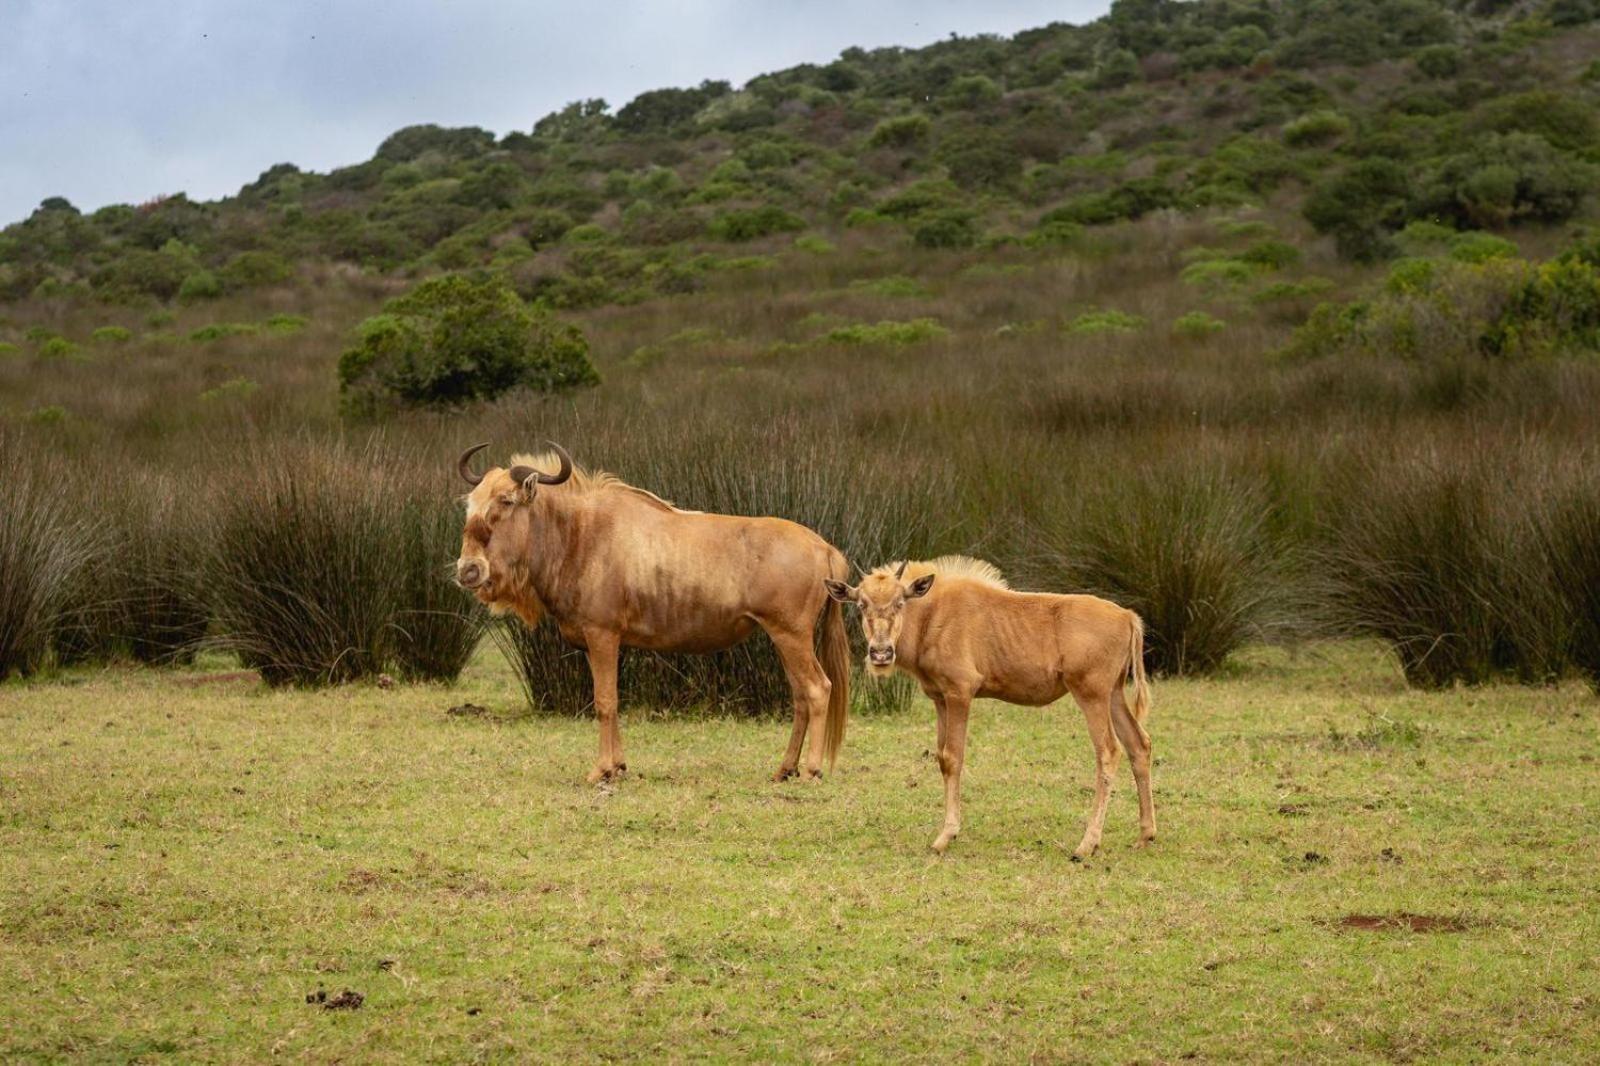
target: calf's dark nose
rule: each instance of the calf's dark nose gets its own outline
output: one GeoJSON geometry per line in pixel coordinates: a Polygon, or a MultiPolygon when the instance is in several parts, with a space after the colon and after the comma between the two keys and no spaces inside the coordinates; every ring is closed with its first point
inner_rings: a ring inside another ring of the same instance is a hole
{"type": "Polygon", "coordinates": [[[471,588],[480,583],[482,575],[481,567],[475,563],[466,563],[458,566],[457,571],[457,581],[461,586],[471,588]]]}

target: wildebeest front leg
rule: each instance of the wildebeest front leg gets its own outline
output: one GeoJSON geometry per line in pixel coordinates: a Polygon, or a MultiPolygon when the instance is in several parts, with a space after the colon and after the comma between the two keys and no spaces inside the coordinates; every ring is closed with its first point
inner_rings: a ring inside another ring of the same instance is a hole
{"type": "Polygon", "coordinates": [[[946,696],[942,702],[939,760],[944,782],[945,804],[945,816],[943,826],[931,846],[936,853],[942,854],[960,831],[960,779],[963,771],[970,703],[970,696],[946,696]]]}
{"type": "Polygon", "coordinates": [[[599,728],[599,755],[596,765],[587,778],[590,785],[608,780],[625,769],[618,716],[618,691],[617,686],[620,639],[619,634],[603,631],[586,631],[584,635],[592,678],[595,709],[599,728]]]}

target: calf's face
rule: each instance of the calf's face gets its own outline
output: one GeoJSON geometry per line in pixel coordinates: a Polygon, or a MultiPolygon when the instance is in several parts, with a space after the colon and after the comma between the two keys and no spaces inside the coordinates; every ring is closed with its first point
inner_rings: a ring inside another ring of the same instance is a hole
{"type": "Polygon", "coordinates": [[[898,577],[883,573],[873,573],[864,577],[859,586],[850,586],[843,582],[831,580],[824,581],[830,596],[837,601],[855,603],[860,610],[862,628],[867,644],[866,669],[871,676],[883,677],[892,673],[896,662],[896,646],[904,626],[904,612],[908,600],[925,596],[932,587],[935,575],[927,574],[907,584],[902,584],[898,577]]]}

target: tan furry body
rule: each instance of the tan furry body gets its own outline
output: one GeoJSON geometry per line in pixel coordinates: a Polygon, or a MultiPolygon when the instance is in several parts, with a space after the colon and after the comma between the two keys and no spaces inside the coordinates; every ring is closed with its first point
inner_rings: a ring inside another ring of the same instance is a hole
{"type": "MultiPolygon", "coordinates": [[[[531,627],[548,613],[565,639],[587,651],[595,684],[595,704],[601,727],[601,752],[592,779],[607,778],[625,768],[616,716],[616,671],[620,646],[671,652],[712,652],[738,644],[760,627],[772,637],[782,659],[796,700],[792,738],[776,777],[793,775],[808,732],[807,772],[820,777],[823,755],[832,763],[842,741],[848,705],[848,645],[837,606],[828,602],[822,581],[848,572],[844,556],[813,531],[783,519],[719,515],[681,510],[610,475],[574,470],[569,480],[553,485],[517,485],[505,468],[491,469],[469,496],[459,572],[482,564],[486,577],[471,587],[493,611],[514,611],[531,627]],[[823,622],[822,659],[818,658],[813,637],[820,617],[823,622]]],[[[551,456],[517,456],[511,464],[549,471],[556,463],[551,456]]]]}
{"type": "Polygon", "coordinates": [[[915,678],[937,709],[939,758],[946,785],[946,818],[933,847],[941,853],[960,830],[959,781],[963,767],[969,706],[974,698],[991,698],[1028,706],[1044,706],[1070,693],[1083,710],[1096,754],[1095,796],[1087,829],[1075,855],[1085,857],[1098,847],[1119,744],[1129,752],[1140,796],[1141,844],[1154,838],[1155,822],[1149,775],[1151,746],[1143,724],[1150,703],[1143,664],[1143,625],[1137,614],[1096,596],[1013,591],[991,564],[958,556],[880,567],[863,578],[858,588],[830,586],[836,598],[858,603],[870,648],[893,647],[889,661],[868,663],[868,670],[880,676],[898,669],[915,678]],[[1124,695],[1124,682],[1132,682],[1131,701],[1124,695]]]}

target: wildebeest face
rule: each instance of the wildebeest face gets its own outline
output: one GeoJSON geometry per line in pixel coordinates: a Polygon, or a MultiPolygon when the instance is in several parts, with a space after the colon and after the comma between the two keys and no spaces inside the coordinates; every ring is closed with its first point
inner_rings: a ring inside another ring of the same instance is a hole
{"type": "Polygon", "coordinates": [[[892,673],[896,660],[896,649],[904,624],[904,611],[908,600],[925,596],[934,584],[934,574],[926,574],[907,585],[899,580],[905,569],[903,564],[895,576],[880,572],[867,575],[858,586],[850,586],[842,582],[830,580],[826,582],[830,596],[841,602],[854,602],[860,610],[862,630],[867,642],[866,666],[869,674],[881,677],[892,673]]]}
{"type": "Polygon", "coordinates": [[[484,444],[468,450],[458,461],[458,472],[474,489],[466,498],[466,514],[461,551],[456,564],[456,582],[488,604],[502,598],[527,564],[531,542],[532,503],[540,486],[561,484],[572,475],[572,462],[563,448],[551,445],[561,465],[558,474],[545,474],[529,466],[515,465],[510,470],[495,468],[480,476],[472,473],[469,460],[484,444]]]}
{"type": "Polygon", "coordinates": [[[466,516],[460,554],[456,564],[456,582],[486,602],[493,599],[496,583],[504,584],[511,578],[517,565],[516,547],[520,544],[525,552],[529,541],[530,510],[525,504],[532,498],[514,485],[506,471],[494,469],[485,474],[481,483],[466,499],[466,516]]]}

